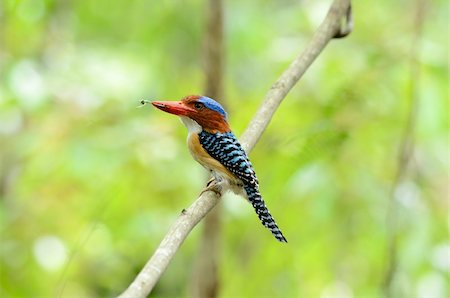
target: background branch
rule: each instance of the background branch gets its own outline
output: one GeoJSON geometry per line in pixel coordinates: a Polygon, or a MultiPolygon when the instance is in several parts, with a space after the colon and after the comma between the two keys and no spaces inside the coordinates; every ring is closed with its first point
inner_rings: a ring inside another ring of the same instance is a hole
{"type": "Polygon", "coordinates": [[[418,87],[420,79],[420,64],[419,59],[420,45],[425,17],[427,0],[417,0],[415,3],[415,14],[413,19],[414,33],[411,43],[411,47],[409,60],[410,68],[409,88],[407,98],[409,101],[409,108],[397,155],[397,166],[389,198],[389,203],[386,217],[387,231],[387,265],[382,287],[386,297],[397,297],[400,295],[394,291],[395,279],[396,273],[398,269],[398,252],[399,208],[396,198],[396,191],[404,179],[408,171],[408,166],[413,154],[414,144],[414,134],[417,120],[418,102],[418,87]]]}
{"type": "MultiPolygon", "coordinates": [[[[283,99],[305,72],[331,39],[341,32],[341,24],[349,9],[350,0],[335,0],[332,4],[325,19],[322,23],[305,49],[290,65],[270,89],[261,105],[240,140],[245,150],[249,152],[255,145],[268,125],[273,115],[283,99]]],[[[146,297],[151,291],[163,273],[185,239],[194,226],[218,203],[220,196],[211,191],[200,194],[200,196],[188,209],[184,210],[170,229],[151,258],[127,289],[119,296],[123,298],[128,297],[146,297]]]]}
{"type": "MultiPolygon", "coordinates": [[[[219,292],[219,272],[218,268],[220,261],[220,242],[222,233],[221,224],[221,217],[222,205],[218,204],[203,220],[201,240],[198,245],[198,250],[191,276],[189,291],[191,297],[204,297],[213,298],[217,296],[219,292]]],[[[205,26],[205,34],[203,48],[204,64],[205,82],[206,80],[204,95],[208,96],[217,100],[226,108],[226,104],[223,89],[224,44],[223,35],[223,0],[207,0],[207,20],[205,26]]]]}

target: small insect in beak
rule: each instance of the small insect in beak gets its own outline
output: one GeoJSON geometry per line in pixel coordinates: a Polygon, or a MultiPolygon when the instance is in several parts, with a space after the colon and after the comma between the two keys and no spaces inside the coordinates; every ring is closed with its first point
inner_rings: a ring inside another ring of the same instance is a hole
{"type": "Polygon", "coordinates": [[[137,108],[141,108],[145,106],[146,104],[150,104],[151,102],[148,100],[141,100],[140,103],[142,105],[138,106],[137,107],[137,108]]]}

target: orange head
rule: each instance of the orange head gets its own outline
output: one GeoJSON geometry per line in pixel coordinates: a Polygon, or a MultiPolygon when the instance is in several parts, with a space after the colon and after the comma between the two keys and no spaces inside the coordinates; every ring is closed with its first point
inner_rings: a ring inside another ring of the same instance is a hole
{"type": "Polygon", "coordinates": [[[192,95],[184,97],[181,101],[153,101],[152,104],[157,108],[163,111],[182,117],[187,117],[196,122],[204,130],[210,132],[218,132],[222,133],[230,131],[230,128],[227,121],[227,114],[221,105],[212,99],[205,96],[192,95]]]}

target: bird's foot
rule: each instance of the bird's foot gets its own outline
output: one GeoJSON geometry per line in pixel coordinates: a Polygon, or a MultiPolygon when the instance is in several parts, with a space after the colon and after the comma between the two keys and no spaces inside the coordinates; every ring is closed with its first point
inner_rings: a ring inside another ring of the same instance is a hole
{"type": "Polygon", "coordinates": [[[208,187],[217,180],[213,177],[211,178],[210,178],[206,184],[206,187],[208,187]]]}
{"type": "Polygon", "coordinates": [[[220,182],[216,182],[218,181],[214,178],[211,178],[207,183],[206,188],[199,194],[201,195],[205,192],[210,191],[212,191],[215,192],[219,197],[220,195],[221,197],[223,188],[220,182]]]}

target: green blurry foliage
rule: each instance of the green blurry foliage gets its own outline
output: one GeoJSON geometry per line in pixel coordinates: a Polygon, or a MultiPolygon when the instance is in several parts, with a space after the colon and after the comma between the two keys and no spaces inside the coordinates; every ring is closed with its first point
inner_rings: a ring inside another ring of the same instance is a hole
{"type": "MultiPolygon", "coordinates": [[[[202,49],[205,14],[205,1],[98,1],[4,0],[0,5],[0,217],[1,221],[0,266],[0,296],[5,297],[110,297],[122,292],[150,256],[177,215],[196,198],[204,183],[204,171],[191,159],[185,145],[186,130],[175,118],[148,107],[136,109],[141,99],[177,99],[188,94],[201,93],[204,85],[202,49]]],[[[278,110],[267,131],[251,155],[268,205],[290,243],[280,246],[259,223],[250,205],[231,194],[222,199],[224,205],[220,297],[380,297],[385,273],[388,226],[385,221],[397,166],[397,155],[410,103],[409,84],[417,82],[418,107],[412,163],[394,191],[399,210],[398,275],[395,284],[399,297],[444,297],[449,294],[448,187],[448,39],[448,2],[429,1],[420,46],[420,82],[410,81],[410,53],[414,28],[414,1],[354,1],[355,30],[348,38],[332,41],[278,110]]],[[[226,98],[231,124],[240,136],[270,85],[307,42],[325,14],[330,1],[263,1],[226,1],[226,98]]],[[[200,237],[198,227],[190,235],[153,292],[154,297],[188,296],[188,282],[200,237]]]]}

